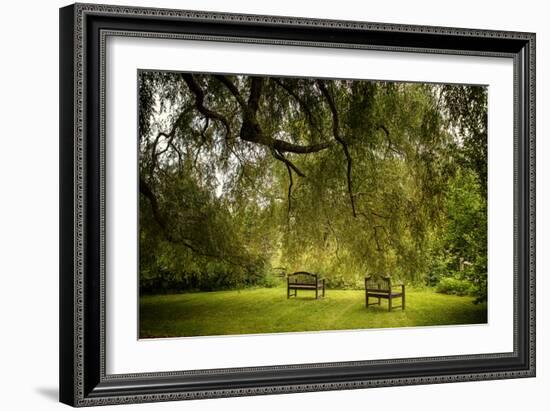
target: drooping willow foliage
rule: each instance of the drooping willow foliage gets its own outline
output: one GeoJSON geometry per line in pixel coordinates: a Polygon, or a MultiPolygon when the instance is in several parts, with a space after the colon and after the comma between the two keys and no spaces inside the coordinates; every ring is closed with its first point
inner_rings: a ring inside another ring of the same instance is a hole
{"type": "Polygon", "coordinates": [[[274,267],[284,267],[287,272],[302,270],[321,273],[332,287],[354,287],[360,284],[366,273],[383,272],[409,282],[435,285],[444,277],[454,276],[470,283],[482,301],[486,286],[486,226],[487,92],[484,87],[302,78],[289,78],[155,72],[139,72],[140,211],[140,266],[143,287],[154,282],[162,288],[177,283],[182,289],[216,289],[268,283],[274,267]]]}

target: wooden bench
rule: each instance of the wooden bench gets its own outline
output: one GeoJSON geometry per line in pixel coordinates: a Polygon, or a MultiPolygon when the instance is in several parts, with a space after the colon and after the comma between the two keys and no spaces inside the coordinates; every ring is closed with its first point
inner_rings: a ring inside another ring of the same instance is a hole
{"type": "Polygon", "coordinates": [[[370,305],[381,305],[381,299],[388,299],[388,310],[390,311],[394,308],[400,308],[405,309],[405,286],[402,284],[392,284],[391,276],[373,275],[365,277],[365,290],[366,306],[367,310],[370,305]],[[392,299],[401,297],[401,306],[393,306],[392,299]],[[369,297],[377,298],[377,303],[369,303],[369,297]],[[395,287],[400,287],[400,291],[394,291],[395,287]]]}
{"type": "Polygon", "coordinates": [[[287,275],[287,298],[290,298],[292,296],[297,297],[297,290],[315,290],[315,298],[318,299],[319,297],[319,291],[322,291],[321,297],[325,297],[325,280],[318,277],[318,275],[302,271],[287,275]]]}

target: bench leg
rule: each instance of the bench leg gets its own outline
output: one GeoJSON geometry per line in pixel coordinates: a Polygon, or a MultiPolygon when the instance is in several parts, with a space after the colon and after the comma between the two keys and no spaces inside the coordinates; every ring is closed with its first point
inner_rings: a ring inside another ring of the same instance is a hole
{"type": "Polygon", "coordinates": [[[402,310],[406,309],[405,308],[405,291],[403,287],[402,294],[402,310]]]}
{"type": "Polygon", "coordinates": [[[391,311],[392,309],[392,300],[391,295],[388,299],[388,310],[391,311]]]}
{"type": "Polygon", "coordinates": [[[290,297],[290,289],[291,288],[287,287],[287,299],[291,298],[290,297]]]}
{"type": "Polygon", "coordinates": [[[381,303],[381,298],[378,298],[377,306],[378,304],[380,307],[381,303]]]}
{"type": "Polygon", "coordinates": [[[366,294],[366,307],[368,310],[369,302],[369,297],[367,292],[366,294]]]}
{"type": "Polygon", "coordinates": [[[315,293],[315,299],[318,299],[318,289],[316,286],[315,293]]]}

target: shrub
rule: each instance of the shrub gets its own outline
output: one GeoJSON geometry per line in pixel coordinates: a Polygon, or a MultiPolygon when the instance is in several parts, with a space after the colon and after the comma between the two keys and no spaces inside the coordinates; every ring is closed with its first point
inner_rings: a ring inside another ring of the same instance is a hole
{"type": "Polygon", "coordinates": [[[262,279],[259,285],[260,285],[266,288],[273,288],[281,286],[283,282],[283,280],[272,273],[266,273],[262,279]]]}
{"type": "Polygon", "coordinates": [[[456,278],[452,277],[445,277],[440,279],[440,281],[436,287],[436,291],[440,293],[456,295],[462,296],[467,295],[472,295],[475,290],[471,283],[466,280],[456,278]]]}

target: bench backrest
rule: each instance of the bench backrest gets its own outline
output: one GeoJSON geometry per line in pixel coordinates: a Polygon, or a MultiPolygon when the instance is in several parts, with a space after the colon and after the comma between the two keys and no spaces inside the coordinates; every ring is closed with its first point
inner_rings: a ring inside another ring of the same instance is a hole
{"type": "Polygon", "coordinates": [[[387,275],[377,274],[373,274],[365,277],[365,285],[366,289],[371,290],[375,290],[390,291],[392,287],[392,283],[391,276],[387,275]]]}
{"type": "Polygon", "coordinates": [[[288,282],[291,284],[316,284],[318,279],[318,278],[317,274],[313,274],[308,272],[300,271],[301,272],[296,272],[288,275],[288,282]]]}

